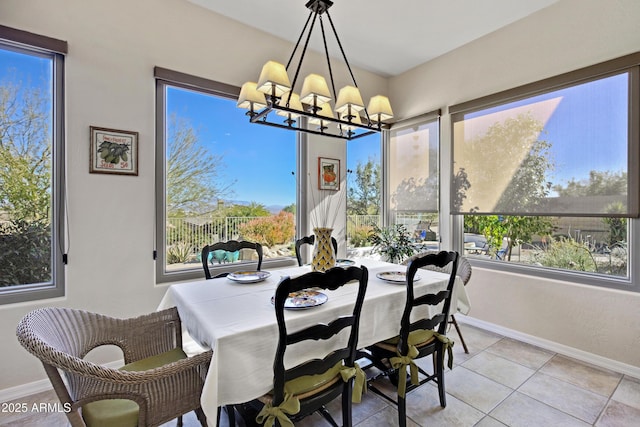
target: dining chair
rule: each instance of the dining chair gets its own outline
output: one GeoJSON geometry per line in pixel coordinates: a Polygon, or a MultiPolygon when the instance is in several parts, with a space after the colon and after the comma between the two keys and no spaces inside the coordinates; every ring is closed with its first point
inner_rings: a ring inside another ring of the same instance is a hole
{"type": "Polygon", "coordinates": [[[341,395],[343,426],[348,427],[352,425],[351,403],[360,401],[361,395],[366,385],[365,375],[355,361],[360,316],[368,281],[368,270],[365,266],[355,267],[334,268],[324,272],[311,272],[295,278],[285,277],[278,286],[274,298],[274,303],[279,335],[277,348],[273,366],[274,374],[273,390],[259,399],[264,405],[256,418],[257,422],[265,426],[279,425],[284,427],[314,412],[318,412],[334,426],[338,427],[324,405],[341,395]],[[301,329],[289,324],[296,317],[285,316],[285,304],[292,293],[304,292],[310,288],[322,290],[335,290],[352,281],[358,281],[358,290],[354,300],[353,309],[346,315],[330,317],[328,310],[323,322],[301,329]],[[285,354],[290,351],[295,352],[301,345],[316,357],[290,368],[285,368],[285,354]],[[331,348],[345,344],[338,349],[327,351],[324,345],[329,340],[335,344],[331,348]],[[290,333],[289,326],[295,331],[290,333]],[[332,338],[341,333],[340,337],[332,338]]]}
{"type": "Polygon", "coordinates": [[[200,407],[200,397],[212,356],[211,350],[189,357],[183,352],[181,322],[176,307],[134,318],[120,319],[75,309],[48,307],[32,311],[23,317],[17,327],[17,338],[24,348],[40,359],[72,427],[112,426],[125,427],[142,427],[157,426],[178,417],[178,425],[182,425],[182,415],[195,410],[201,425],[207,426],[205,416],[200,407]],[[125,365],[119,369],[103,366],[83,359],[91,350],[102,345],[115,345],[122,350],[125,365]]]}
{"type": "Polygon", "coordinates": [[[459,256],[457,252],[442,251],[436,254],[420,254],[412,258],[407,267],[406,278],[406,301],[400,324],[400,332],[398,336],[377,343],[367,348],[371,355],[371,359],[376,367],[381,368],[397,388],[397,400],[394,400],[370,383],[370,389],[396,404],[398,408],[399,424],[402,427],[406,426],[406,393],[430,381],[437,383],[441,407],[446,407],[446,401],[444,375],[444,364],[445,352],[448,352],[448,368],[452,368],[453,359],[452,348],[453,343],[446,335],[449,313],[456,275],[459,256]],[[446,289],[435,293],[429,293],[416,297],[414,293],[414,283],[418,269],[427,266],[443,267],[450,265],[450,272],[446,289]],[[434,374],[429,374],[416,365],[414,360],[432,354],[434,363],[434,374]],[[431,306],[437,313],[431,317],[424,315],[412,317],[413,309],[423,305],[431,306]],[[410,367],[410,384],[407,385],[406,367],[410,367]],[[423,375],[424,379],[419,379],[419,372],[423,375]]]}
{"type": "Polygon", "coordinates": [[[238,252],[242,249],[252,249],[256,251],[258,257],[257,266],[257,270],[260,271],[263,257],[263,253],[262,244],[255,242],[230,240],[229,241],[219,242],[209,245],[204,246],[201,253],[201,259],[206,279],[225,277],[229,273],[222,273],[212,277],[209,266],[209,260],[210,254],[219,253],[224,255],[221,259],[219,256],[219,263],[226,259],[227,260],[237,260],[234,254],[238,252]]]}
{"type": "MultiPolygon", "coordinates": [[[[458,261],[457,271],[456,275],[460,278],[464,286],[466,286],[470,279],[472,274],[472,267],[468,259],[463,256],[459,256],[458,261]]],[[[450,313],[449,324],[453,325],[459,337],[465,353],[469,354],[468,348],[464,339],[462,333],[453,313],[450,313]]],[[[449,274],[451,270],[451,264],[441,268],[434,265],[428,265],[422,268],[449,274]]],[[[426,253],[434,254],[438,253],[438,251],[426,251],[422,254],[428,254],[426,253]]],[[[406,265],[411,259],[410,257],[404,264],[406,265]]]]}
{"type": "MultiPolygon", "coordinates": [[[[309,236],[305,236],[301,238],[296,240],[295,245],[295,252],[299,267],[303,265],[301,251],[301,246],[305,244],[314,245],[315,241],[315,235],[311,235],[309,236]]],[[[331,240],[334,252],[337,258],[338,246],[337,240],[333,237],[331,237],[331,240]]]]}

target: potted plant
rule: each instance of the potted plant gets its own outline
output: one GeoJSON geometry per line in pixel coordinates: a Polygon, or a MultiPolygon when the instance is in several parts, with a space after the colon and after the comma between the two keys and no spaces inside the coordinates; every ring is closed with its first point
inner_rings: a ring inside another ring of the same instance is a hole
{"type": "Polygon", "coordinates": [[[416,250],[411,241],[410,234],[404,225],[400,224],[396,224],[388,227],[374,227],[370,240],[373,244],[373,252],[381,254],[386,261],[399,264],[407,258],[414,254],[416,250]]]}

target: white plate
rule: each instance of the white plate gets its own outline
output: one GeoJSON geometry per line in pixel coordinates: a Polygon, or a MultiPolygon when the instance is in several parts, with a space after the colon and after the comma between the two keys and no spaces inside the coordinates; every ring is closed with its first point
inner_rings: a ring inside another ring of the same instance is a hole
{"type": "MultiPolygon", "coordinates": [[[[398,271],[389,271],[385,272],[376,273],[376,277],[388,282],[397,283],[405,283],[406,279],[406,272],[398,271]]],[[[417,273],[414,277],[414,282],[420,280],[420,277],[417,273]]]]}
{"type": "MultiPolygon", "coordinates": [[[[324,304],[328,300],[328,296],[324,293],[309,289],[302,291],[291,293],[285,301],[284,306],[285,309],[306,309],[324,304]]],[[[275,304],[275,296],[271,296],[271,303],[275,304]]]]}
{"type": "Polygon", "coordinates": [[[229,273],[226,277],[231,280],[241,283],[254,283],[262,281],[266,279],[271,275],[270,272],[264,271],[237,271],[235,272],[229,273]]]}
{"type": "Polygon", "coordinates": [[[345,267],[351,266],[355,264],[355,261],[348,259],[337,259],[336,262],[336,266],[345,267]]]}

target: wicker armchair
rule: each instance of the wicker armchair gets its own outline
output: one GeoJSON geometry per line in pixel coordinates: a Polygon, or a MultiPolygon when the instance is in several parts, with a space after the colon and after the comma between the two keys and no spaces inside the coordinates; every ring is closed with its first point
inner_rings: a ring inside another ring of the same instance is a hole
{"type": "Polygon", "coordinates": [[[206,421],[200,406],[200,398],[205,378],[212,356],[212,350],[187,358],[182,349],[181,323],[177,310],[173,308],[130,319],[119,319],[79,310],[62,308],[43,308],[28,313],[17,325],[17,336],[20,343],[31,353],[40,359],[57,395],[63,405],[70,407],[67,417],[73,427],[88,426],[97,421],[120,427],[131,424],[139,426],[157,426],[177,417],[180,426],[182,414],[195,410],[202,425],[206,427],[206,421]],[[125,366],[120,369],[113,369],[83,360],[89,351],[101,345],[116,345],[123,350],[125,366]],[[127,407],[126,422],[121,419],[113,419],[114,413],[122,410],[123,405],[127,407]],[[67,386],[60,375],[60,370],[65,374],[67,386]]]}

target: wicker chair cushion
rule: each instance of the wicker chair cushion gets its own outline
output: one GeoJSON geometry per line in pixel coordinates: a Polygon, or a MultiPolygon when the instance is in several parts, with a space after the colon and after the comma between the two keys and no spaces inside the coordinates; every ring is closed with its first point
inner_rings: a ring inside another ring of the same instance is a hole
{"type": "Polygon", "coordinates": [[[121,370],[130,371],[143,371],[156,368],[187,358],[187,356],[181,348],[174,348],[176,349],[130,363],[120,368],[121,370]]]}
{"type": "Polygon", "coordinates": [[[105,400],[101,400],[89,403],[83,406],[82,411],[82,415],[87,427],[111,427],[115,426],[122,427],[136,427],[138,424],[138,417],[139,407],[134,401],[123,399],[109,399],[105,400]]]}
{"type": "MultiPolygon", "coordinates": [[[[88,427],[108,427],[112,426],[125,427],[136,427],[138,424],[138,413],[139,409],[138,404],[130,400],[122,399],[107,399],[93,402],[83,406],[82,415],[88,427]]],[[[180,347],[176,349],[143,359],[127,364],[119,369],[129,371],[142,371],[157,368],[188,357],[180,347]]]]}

